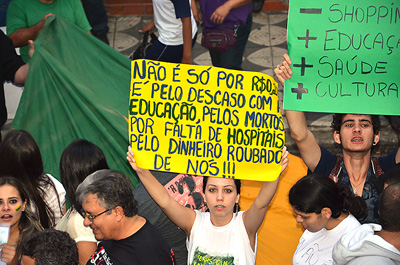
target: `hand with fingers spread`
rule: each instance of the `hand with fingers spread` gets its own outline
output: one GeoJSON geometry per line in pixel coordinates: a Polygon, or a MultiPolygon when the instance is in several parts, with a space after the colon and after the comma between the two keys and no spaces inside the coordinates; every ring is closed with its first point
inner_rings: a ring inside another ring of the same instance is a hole
{"type": "Polygon", "coordinates": [[[293,73],[290,67],[290,65],[293,63],[288,55],[289,54],[285,54],[283,55],[284,59],[274,70],[275,73],[280,83],[284,86],[284,80],[286,79],[290,79],[293,73]]]}

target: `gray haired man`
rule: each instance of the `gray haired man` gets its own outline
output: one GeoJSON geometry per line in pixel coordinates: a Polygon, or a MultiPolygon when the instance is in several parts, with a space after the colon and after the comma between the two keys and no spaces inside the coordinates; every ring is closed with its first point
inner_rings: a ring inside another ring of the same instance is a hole
{"type": "Polygon", "coordinates": [[[88,176],[78,187],[76,191],[76,196],[81,207],[80,211],[84,218],[84,226],[90,226],[97,240],[101,241],[96,251],[86,264],[89,265],[94,264],[102,265],[111,264],[115,265],[156,264],[175,264],[175,258],[172,250],[153,225],[152,225],[144,218],[138,215],[137,203],[134,198],[130,180],[122,173],[112,170],[99,170],[88,176]]]}

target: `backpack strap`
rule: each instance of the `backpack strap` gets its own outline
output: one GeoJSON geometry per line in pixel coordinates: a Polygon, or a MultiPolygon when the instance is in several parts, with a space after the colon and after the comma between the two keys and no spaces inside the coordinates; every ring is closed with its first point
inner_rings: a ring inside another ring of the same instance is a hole
{"type": "Polygon", "coordinates": [[[329,173],[329,178],[333,180],[336,184],[339,181],[340,177],[339,175],[341,172],[342,171],[341,166],[342,157],[338,155],[335,164],[335,165],[332,170],[330,174],[329,173]]]}
{"type": "Polygon", "coordinates": [[[371,158],[371,162],[373,171],[371,176],[370,179],[372,183],[376,188],[378,192],[380,195],[384,188],[384,182],[382,177],[379,177],[384,174],[384,173],[381,167],[380,168],[379,160],[376,158],[371,158]]]}
{"type": "Polygon", "coordinates": [[[384,172],[380,166],[379,161],[378,159],[374,157],[375,158],[371,158],[372,163],[375,175],[379,177],[379,176],[384,174],[384,172]]]}

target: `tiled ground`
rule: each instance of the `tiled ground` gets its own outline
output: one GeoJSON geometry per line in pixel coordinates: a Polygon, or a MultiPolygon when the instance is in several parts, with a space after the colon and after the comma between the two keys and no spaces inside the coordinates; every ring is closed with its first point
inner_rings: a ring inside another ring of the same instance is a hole
{"type": "MultiPolygon", "coordinates": [[[[272,13],[262,12],[253,15],[253,27],[245,52],[243,64],[243,70],[263,72],[270,75],[273,75],[273,69],[279,62],[283,53],[287,52],[286,37],[287,12],[272,13]]],[[[130,16],[115,16],[109,18],[109,23],[110,31],[109,33],[110,45],[124,54],[129,55],[136,46],[141,40],[141,34],[138,32],[152,17],[148,15],[139,16],[134,15],[130,16]]],[[[201,30],[200,28],[196,44],[193,51],[193,60],[195,64],[204,65],[211,65],[211,60],[207,50],[200,45],[201,35],[201,30]]]]}

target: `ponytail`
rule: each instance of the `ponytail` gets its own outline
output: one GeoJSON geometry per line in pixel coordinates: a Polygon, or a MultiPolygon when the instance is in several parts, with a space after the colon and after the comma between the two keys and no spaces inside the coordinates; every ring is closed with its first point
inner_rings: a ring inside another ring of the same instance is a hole
{"type": "Polygon", "coordinates": [[[365,201],[359,196],[355,195],[348,186],[347,186],[343,184],[337,184],[340,192],[340,194],[343,199],[343,212],[347,213],[351,213],[354,217],[360,221],[364,219],[367,215],[367,210],[365,201]]]}

